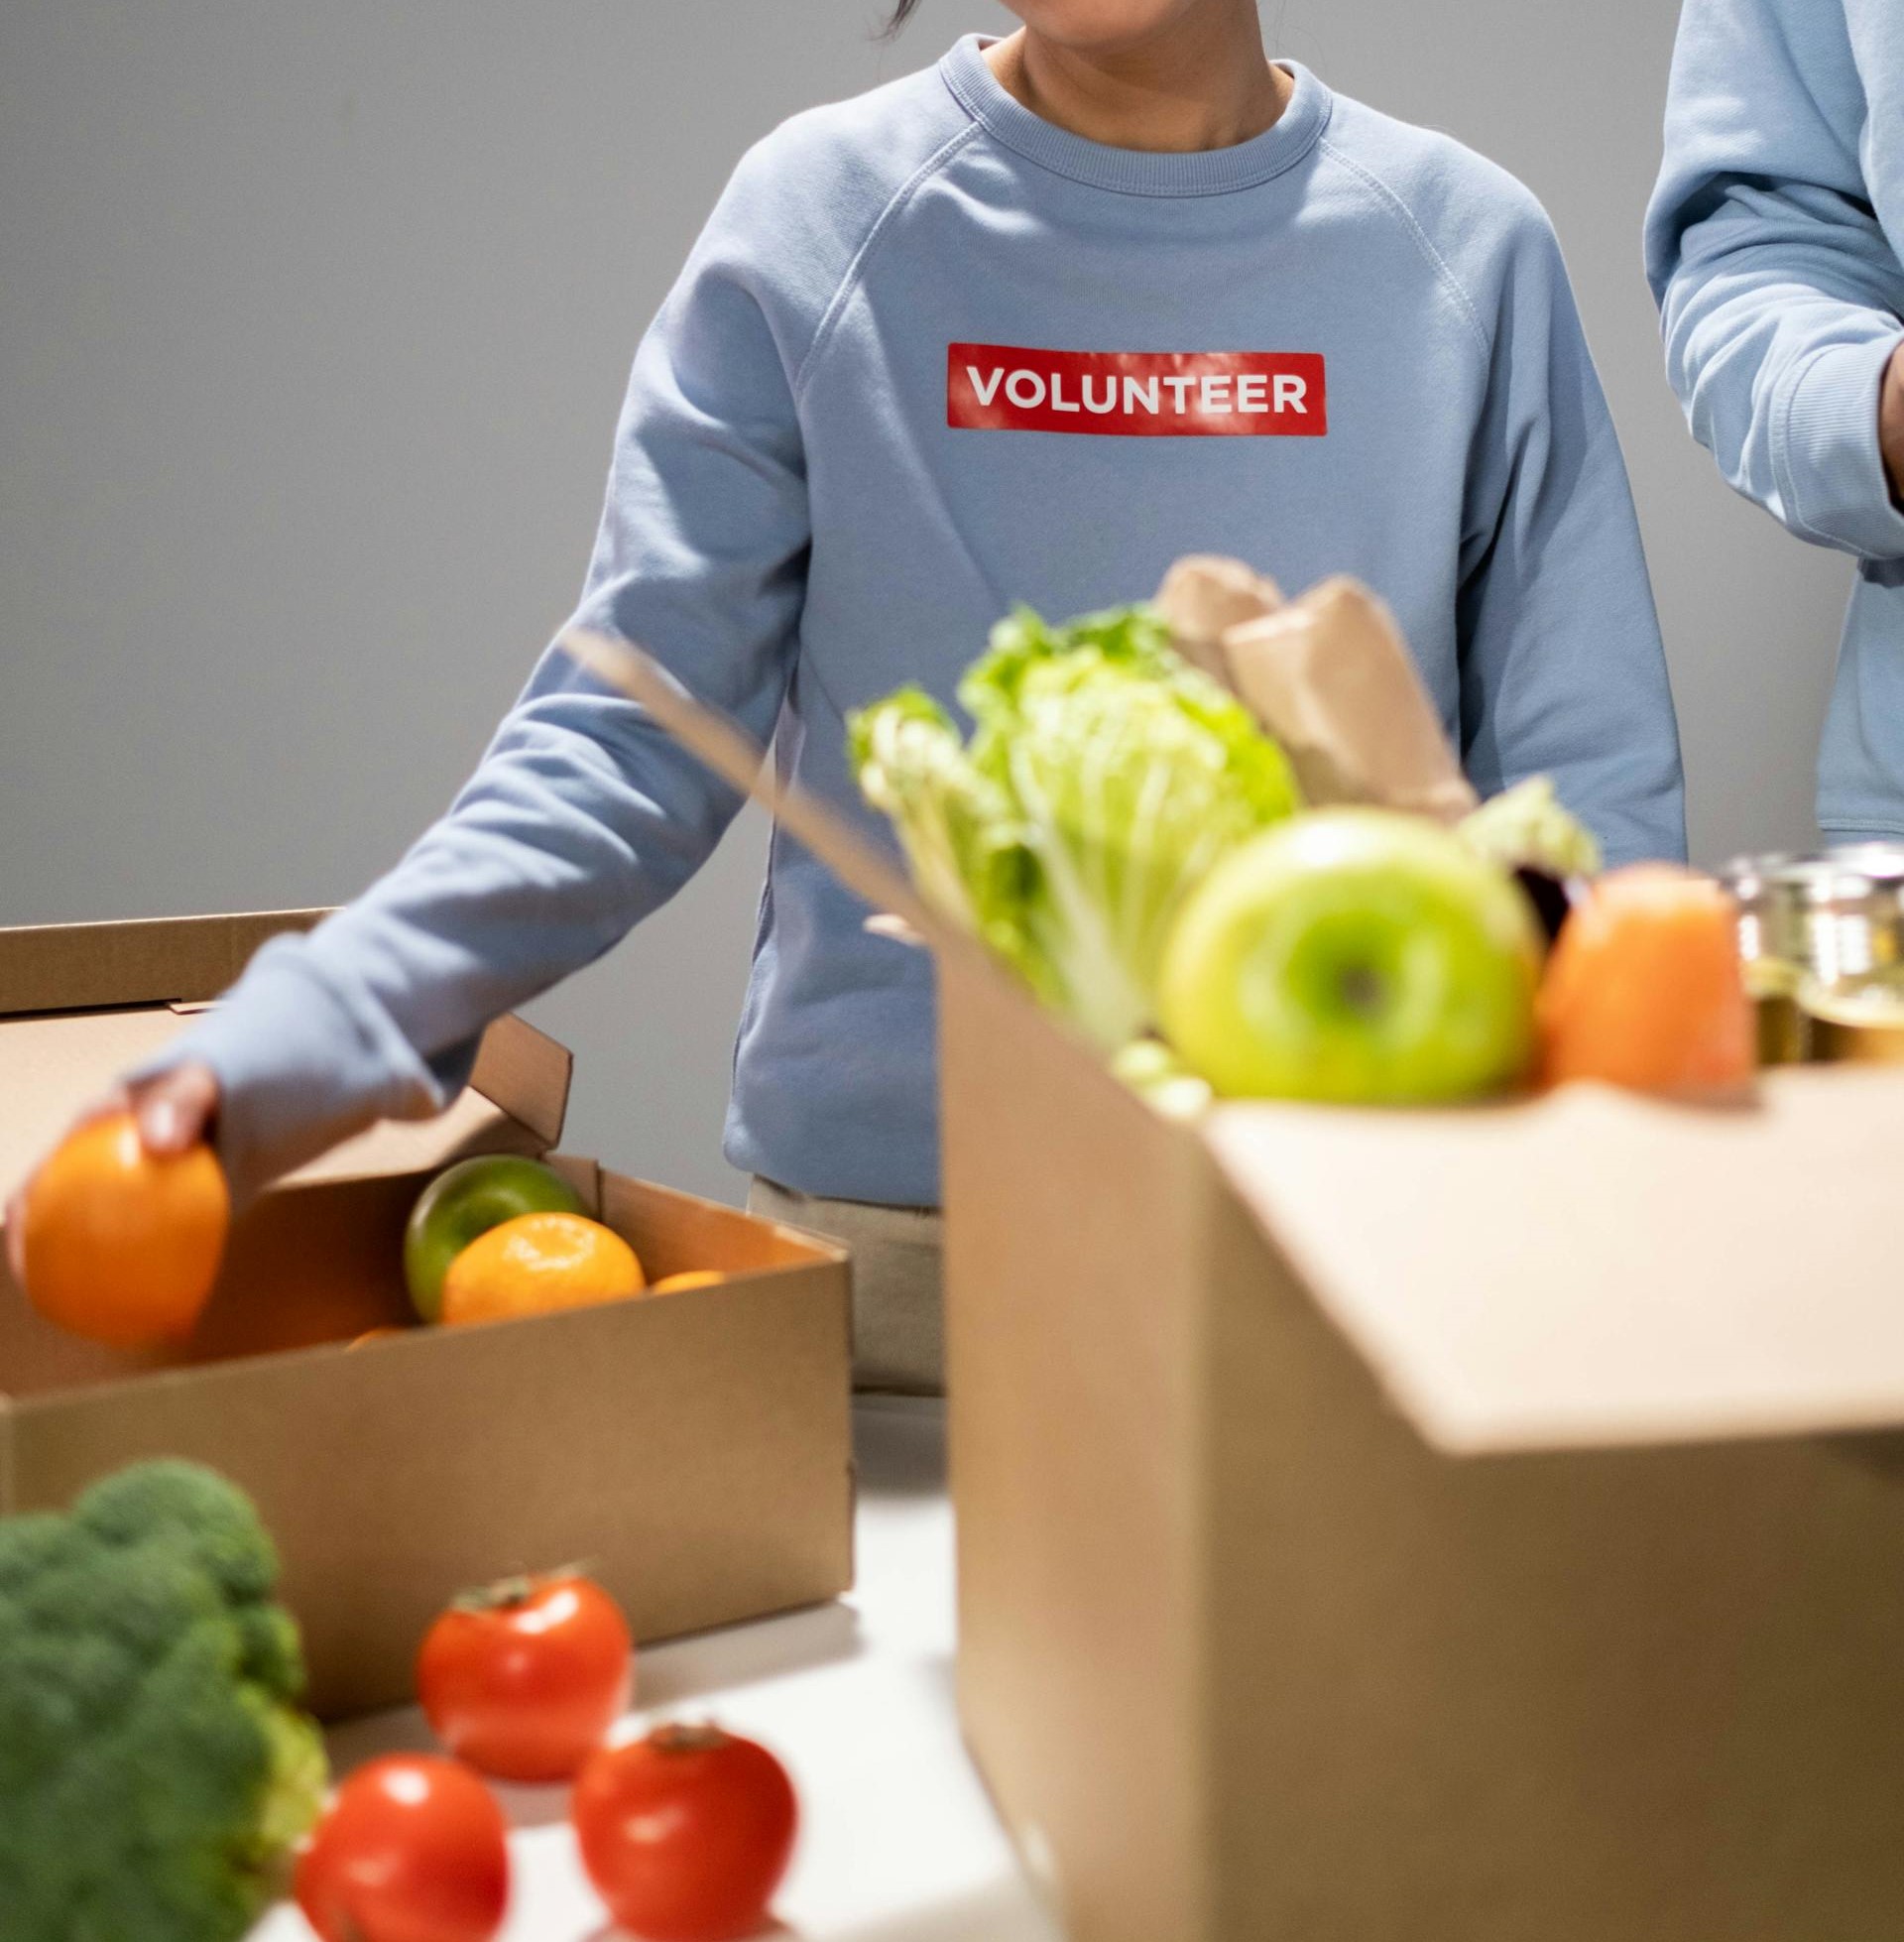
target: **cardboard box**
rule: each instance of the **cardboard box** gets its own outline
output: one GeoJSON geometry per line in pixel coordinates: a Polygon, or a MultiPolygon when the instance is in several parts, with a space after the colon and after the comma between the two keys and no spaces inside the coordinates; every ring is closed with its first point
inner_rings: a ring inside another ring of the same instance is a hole
{"type": "MultiPolygon", "coordinates": [[[[450,1159],[478,1152],[549,1153],[561,1131],[571,1061],[561,1046],[513,1018],[487,1034],[469,1090],[436,1121],[377,1127],[289,1178],[240,1219],[207,1313],[183,1350],[133,1357],[84,1344],[43,1323],[0,1268],[0,1513],[63,1505],[90,1479],[144,1455],[184,1455],[214,1465],[253,1493],[286,1557],[285,1596],[304,1627],[315,1710],[331,1718],[408,1698],[416,1644],[430,1618],[457,1589],[510,1572],[587,1560],[646,1640],[828,1599],[851,1583],[850,1305],[844,1257],[808,1237],[565,1156],[556,1158],[600,1217],[630,1240],[653,1275],[716,1267],[732,1277],[712,1287],[474,1329],[414,1329],[401,1274],[401,1231],[421,1184],[450,1159]],[[404,1333],[350,1346],[366,1330],[395,1325],[404,1333]]],[[[0,931],[0,1199],[24,1175],[79,1104],[179,1028],[178,1012],[213,998],[270,932],[313,921],[307,912],[0,931]]]]}
{"type": "Polygon", "coordinates": [[[1904,1313],[1893,1265],[1904,1085],[1897,1075],[1792,1070],[1768,1081],[1759,1111],[1702,1112],[1582,1087],[1530,1104],[1433,1115],[1230,1106],[1194,1132],[1157,1120],[1076,1043],[975,965],[942,959],[952,1467],[959,1529],[960,1708],[974,1754],[1026,1854],[1044,1867],[1074,1942],[1767,1942],[1893,1933],[1904,1908],[1904,1313]]]}
{"type": "MultiPolygon", "coordinates": [[[[970,1748],[1075,1942],[1860,1942],[1904,1927],[1904,1298],[1898,1248],[1904,1072],[1802,1068],[1769,1074],[1756,1105],[1696,1108],[1582,1086],[1522,1102],[1434,1113],[1232,1104],[1192,1128],[1157,1118],[834,818],[768,784],[760,790],[851,884],[935,945],[942,1031],[951,1471],[959,1539],[959,1705],[970,1748]]],[[[582,653],[743,786],[746,762],[652,668],[585,645],[582,653]]]]}

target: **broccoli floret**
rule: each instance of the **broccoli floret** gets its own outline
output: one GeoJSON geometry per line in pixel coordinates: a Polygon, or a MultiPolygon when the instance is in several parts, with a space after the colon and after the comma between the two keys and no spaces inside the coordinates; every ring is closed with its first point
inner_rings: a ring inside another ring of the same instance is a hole
{"type": "Polygon", "coordinates": [[[289,1850],[314,1820],[328,1776],[318,1729],[295,1704],[303,1682],[296,1623],[274,1601],[278,1554],[246,1496],[210,1470],[172,1460],[133,1466],[86,1491],[65,1517],[42,1513],[0,1520],[0,1938],[22,1942],[236,1942],[278,1888],[289,1850]]]}
{"type": "Polygon", "coordinates": [[[73,1505],[72,1520],[102,1539],[121,1544],[140,1544],[164,1535],[170,1547],[195,1564],[234,1604],[268,1599],[279,1578],[277,1550],[247,1497],[214,1472],[186,1462],[163,1461],[135,1465],[95,1484],[73,1505]]]}

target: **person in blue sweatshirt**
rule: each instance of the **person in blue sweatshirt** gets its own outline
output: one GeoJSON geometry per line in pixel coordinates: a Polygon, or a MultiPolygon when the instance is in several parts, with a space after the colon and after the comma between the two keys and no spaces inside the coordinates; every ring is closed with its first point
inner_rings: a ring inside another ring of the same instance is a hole
{"type": "MultiPolygon", "coordinates": [[[[1684,854],[1682,780],[1673,707],[1627,480],[1552,229],[1531,193],[1453,140],[1398,123],[1264,56],[1253,0],[1017,0],[1022,30],[997,43],[966,37],[926,71],[789,120],[744,158],[636,357],[578,621],[648,647],[695,693],[771,744],[782,772],[887,842],[848,772],[845,715],[906,680],[948,699],[993,623],[1019,600],[1055,617],[1148,596],[1173,558],[1194,550],[1240,555],[1294,589],[1346,571],[1386,596],[1482,791],[1545,771],[1615,861],[1684,854]],[[1073,352],[1122,353],[1116,391],[1069,365],[1073,352]]],[[[381,882],[307,937],[269,944],[228,997],[132,1085],[150,1145],[176,1149],[211,1123],[238,1197],[376,1117],[431,1114],[463,1083],[484,1024],[607,951],[706,859],[739,803],[648,719],[551,649],[453,807],[381,882]]],[[[869,1387],[937,1385],[936,1230],[939,1172],[930,963],[864,930],[865,907],[783,834],[773,842],[724,1149],[756,1181],[755,1204],[859,1246],[859,1372],[869,1387]]]]}
{"type": "Polygon", "coordinates": [[[1904,836],[1904,19],[1896,0],[1685,0],[1672,72],[1661,174],[1646,216],[1646,268],[1662,312],[1669,375],[1693,429],[1734,489],[1762,505],[1803,541],[1847,552],[1859,563],[1819,761],[1817,819],[1832,842],[1904,836]]]}

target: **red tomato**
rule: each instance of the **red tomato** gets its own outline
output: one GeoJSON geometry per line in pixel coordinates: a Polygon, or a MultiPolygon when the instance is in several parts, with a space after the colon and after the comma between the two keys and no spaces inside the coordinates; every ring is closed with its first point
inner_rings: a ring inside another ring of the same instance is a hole
{"type": "Polygon", "coordinates": [[[295,1876],[295,1898],[323,1942],[489,1942],[503,1923],[509,1895],[507,1829],[501,1809],[485,1784],[465,1766],[435,1756],[392,1756],[370,1761],[349,1776],[299,1855],[295,1876]]]}
{"type": "Polygon", "coordinates": [[[416,1670],[420,1703],[433,1731],[450,1752],[486,1773],[515,1781],[546,1781],[571,1777],[629,1705],[633,1681],[632,1637],[621,1612],[609,1593],[573,1572],[513,1580],[459,1601],[436,1620],[422,1641],[416,1670]]]}
{"type": "Polygon", "coordinates": [[[708,1725],[660,1727],[644,1740],[597,1752],[584,1767],[575,1786],[571,1812],[585,1869],[618,1923],[650,1942],[729,1942],[758,1931],[790,1857],[797,1824],[797,1802],[791,1782],[776,1758],[761,1746],[708,1725]]]}

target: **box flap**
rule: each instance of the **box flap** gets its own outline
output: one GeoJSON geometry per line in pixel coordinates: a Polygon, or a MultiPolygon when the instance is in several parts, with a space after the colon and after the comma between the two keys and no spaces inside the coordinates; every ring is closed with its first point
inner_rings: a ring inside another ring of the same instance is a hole
{"type": "MultiPolygon", "coordinates": [[[[471,1085],[440,1116],[417,1122],[384,1121],[289,1175],[286,1184],[301,1185],[434,1170],[459,1156],[480,1152],[544,1153],[559,1139],[572,1061],[566,1049],[515,1018],[499,1021],[486,1035],[471,1085]]],[[[184,1028],[169,1007],[117,1012],[0,1020],[0,1205],[83,1107],[98,1096],[130,1065],[145,1059],[184,1028]]]]}
{"type": "Polygon", "coordinates": [[[1757,1106],[1692,1107],[1582,1085],[1522,1103],[1453,1112],[1360,1112],[1291,1105],[1229,1105],[1209,1117],[1204,1136],[1246,1204],[1429,1442],[1452,1453],[1670,1442],[1870,1428],[1904,1423],[1904,1299],[1900,1299],[1898,1165],[1904,1157],[1904,1072],[1810,1068],[1768,1074],[1757,1106]]]}
{"type": "Polygon", "coordinates": [[[461,1157],[482,1153],[514,1153],[539,1157],[558,1142],[565,1114],[573,1056],[556,1041],[512,1016],[497,1021],[486,1032],[469,1085],[442,1114],[420,1121],[383,1121],[292,1173],[281,1184],[290,1186],[433,1172],[461,1157]]]}
{"type": "Polygon", "coordinates": [[[0,1017],[51,1012],[91,1011],[112,1007],[206,1002],[228,988],[263,941],[281,932],[310,930],[327,912],[321,909],[9,928],[0,928],[0,1017]]]}
{"type": "MultiPolygon", "coordinates": [[[[82,1108],[186,1027],[178,1005],[197,1006],[235,979],[253,949],[277,930],[308,927],[321,911],[0,930],[0,1203],[82,1108]]],[[[298,1184],[430,1171],[462,1154],[496,1150],[539,1154],[559,1142],[573,1062],[565,1047],[516,1018],[506,1018],[485,1034],[469,1087],[445,1113],[428,1121],[380,1124],[290,1176],[298,1184]]]]}

